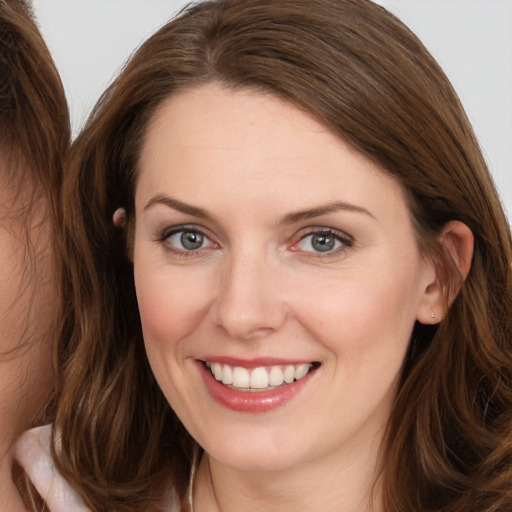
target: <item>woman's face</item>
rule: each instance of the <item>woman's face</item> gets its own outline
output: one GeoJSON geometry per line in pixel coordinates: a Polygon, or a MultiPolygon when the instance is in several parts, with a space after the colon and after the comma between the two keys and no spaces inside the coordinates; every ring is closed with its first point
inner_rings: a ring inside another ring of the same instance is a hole
{"type": "MultiPolygon", "coordinates": [[[[28,180],[23,179],[23,185],[18,186],[0,174],[0,389],[0,404],[2,432],[9,438],[13,438],[29,427],[36,414],[47,399],[52,386],[52,349],[56,304],[53,259],[51,249],[51,232],[45,199],[28,185],[28,180]]],[[[4,170],[0,162],[0,173],[4,170]]]]}
{"type": "Polygon", "coordinates": [[[151,122],[142,154],[136,194],[136,221],[134,247],[135,283],[148,358],[160,387],[189,432],[215,460],[240,469],[279,469],[333,455],[352,454],[380,437],[391,408],[402,363],[416,318],[426,315],[428,288],[435,279],[434,269],[419,253],[400,184],[301,110],[271,96],[249,91],[228,91],[212,84],[177,94],[164,104],[151,122]]]}

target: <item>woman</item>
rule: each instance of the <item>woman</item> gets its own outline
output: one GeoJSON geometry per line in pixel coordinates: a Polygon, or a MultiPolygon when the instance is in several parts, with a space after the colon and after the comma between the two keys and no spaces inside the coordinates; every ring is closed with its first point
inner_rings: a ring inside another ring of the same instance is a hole
{"type": "Polygon", "coordinates": [[[253,510],[492,511],[512,508],[511,470],[511,238],[508,224],[471,128],[456,95],[440,68],[413,34],[384,9],[366,0],[223,0],[200,3],[185,10],[139,49],[100,101],[75,144],[71,169],[64,186],[64,219],[69,273],[65,277],[68,312],[60,343],[59,401],[52,446],[58,468],[92,510],[253,510]]]}
{"type": "Polygon", "coordinates": [[[70,131],[66,99],[56,68],[25,2],[12,0],[0,2],[0,326],[0,421],[1,465],[0,480],[1,510],[11,511],[26,510],[15,483],[19,480],[18,470],[13,470],[13,445],[19,435],[36,422],[53,388],[52,353],[58,297],[55,281],[55,255],[52,223],[56,220],[58,191],[62,175],[62,162],[69,145],[70,131]]]}

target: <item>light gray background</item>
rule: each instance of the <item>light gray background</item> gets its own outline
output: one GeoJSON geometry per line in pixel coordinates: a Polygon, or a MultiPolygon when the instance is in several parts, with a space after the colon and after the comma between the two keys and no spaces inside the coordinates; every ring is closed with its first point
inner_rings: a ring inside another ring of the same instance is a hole
{"type": "MultiPolygon", "coordinates": [[[[512,215],[512,0],[377,0],[400,17],[423,41],[442,66],[458,92],[474,127],[511,219],[512,215]]],[[[60,70],[71,107],[73,128],[77,132],[97,99],[135,48],[187,2],[183,0],[32,0],[43,33],[60,70]]]]}

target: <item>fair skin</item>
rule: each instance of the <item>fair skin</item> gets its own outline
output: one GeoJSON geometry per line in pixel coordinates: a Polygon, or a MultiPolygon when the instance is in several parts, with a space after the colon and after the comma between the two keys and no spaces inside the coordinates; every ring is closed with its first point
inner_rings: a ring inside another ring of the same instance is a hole
{"type": "Polygon", "coordinates": [[[45,204],[40,196],[35,202],[26,180],[23,187],[16,187],[12,180],[5,180],[0,177],[0,300],[0,493],[1,499],[0,509],[11,512],[25,510],[11,475],[14,442],[21,433],[29,427],[48,397],[52,386],[52,336],[55,316],[55,286],[52,269],[49,226],[45,204]],[[31,201],[31,208],[27,217],[25,207],[31,201]],[[31,250],[27,251],[27,235],[30,240],[31,250]]]}
{"type": "MultiPolygon", "coordinates": [[[[442,316],[441,290],[433,264],[419,252],[401,185],[303,111],[269,95],[246,90],[233,92],[211,84],[176,94],[163,104],[150,124],[141,157],[135,200],[136,209],[133,259],[137,294],[148,359],[161,389],[190,433],[204,449],[194,491],[195,509],[203,512],[311,510],[357,512],[382,510],[379,485],[372,490],[379,468],[378,452],[396,390],[397,381],[415,322],[436,323],[442,316]],[[290,366],[297,380],[280,384],[290,366]]],[[[460,247],[459,224],[453,223],[443,234],[448,243],[460,247]]]]}

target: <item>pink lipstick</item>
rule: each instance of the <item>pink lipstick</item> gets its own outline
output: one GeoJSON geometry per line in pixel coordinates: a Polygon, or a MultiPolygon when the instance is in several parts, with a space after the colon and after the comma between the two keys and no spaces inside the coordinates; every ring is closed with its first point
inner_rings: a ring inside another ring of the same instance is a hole
{"type": "Polygon", "coordinates": [[[198,361],[198,367],[207,390],[213,399],[225,407],[236,411],[257,413],[269,411],[282,406],[302,391],[311,379],[314,372],[318,367],[320,363],[297,361],[281,360],[270,358],[263,358],[248,360],[242,360],[225,357],[209,357],[204,360],[198,361]]]}

